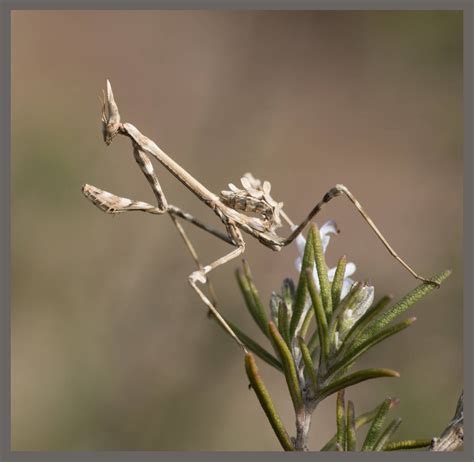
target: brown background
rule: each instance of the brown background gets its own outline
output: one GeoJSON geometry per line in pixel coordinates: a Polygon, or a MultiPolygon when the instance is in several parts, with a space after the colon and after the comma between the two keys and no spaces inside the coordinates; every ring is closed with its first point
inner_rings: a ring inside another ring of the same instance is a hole
{"type": "MultiPolygon", "coordinates": [[[[123,119],[136,125],[215,193],[247,171],[272,182],[274,195],[294,220],[300,220],[329,187],[343,182],[355,193],[401,255],[425,276],[452,267],[453,275],[442,288],[411,310],[419,322],[365,356],[357,367],[391,367],[401,372],[401,379],[385,379],[356,386],[348,391],[360,413],[373,407],[388,395],[403,400],[395,413],[403,418],[399,438],[422,438],[438,435],[451,416],[462,384],[462,14],[451,12],[15,12],[13,16],[12,85],[13,304],[12,309],[12,450],[279,450],[279,446],[253,393],[248,390],[240,350],[209,319],[185,279],[194,267],[169,218],[127,213],[114,219],[93,208],[79,192],[85,181],[123,196],[152,201],[152,193],[134,162],[128,140],[118,139],[108,149],[101,140],[98,97],[107,77],[111,80],[123,119]]],[[[398,298],[417,283],[391,258],[350,205],[341,198],[326,208],[317,223],[334,217],[343,231],[330,245],[328,261],[332,266],[343,253],[358,265],[357,279],[371,281],[378,296],[391,292],[398,298]]],[[[294,245],[276,254],[249,238],[246,254],[265,302],[286,276],[296,277],[294,245]]],[[[212,275],[224,314],[258,337],[245,309],[232,272],[240,264],[236,260],[212,275]]],[[[169,201],[217,225],[215,217],[161,167],[156,167],[169,201]]],[[[289,429],[293,432],[293,416],[283,378],[259,361],[262,374],[289,429]]],[[[316,413],[311,434],[311,449],[318,449],[334,432],[334,401],[329,398],[316,413]]],[[[222,255],[228,248],[198,230],[189,230],[205,262],[222,255]]]]}

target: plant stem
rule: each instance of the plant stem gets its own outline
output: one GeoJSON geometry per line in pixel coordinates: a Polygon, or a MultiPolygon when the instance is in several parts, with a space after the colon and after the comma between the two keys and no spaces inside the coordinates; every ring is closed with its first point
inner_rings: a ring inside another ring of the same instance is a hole
{"type": "Polygon", "coordinates": [[[295,446],[295,450],[300,451],[308,451],[308,446],[307,446],[309,431],[310,429],[312,412],[314,412],[315,408],[310,409],[306,406],[302,406],[296,414],[296,431],[295,446]]]}

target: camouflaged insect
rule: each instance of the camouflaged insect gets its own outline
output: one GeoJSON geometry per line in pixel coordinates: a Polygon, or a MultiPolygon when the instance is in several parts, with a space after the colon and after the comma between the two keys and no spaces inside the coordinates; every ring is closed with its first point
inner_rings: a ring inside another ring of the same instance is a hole
{"type": "Polygon", "coordinates": [[[218,321],[247,354],[247,348],[217,309],[214,302],[198,287],[197,283],[208,284],[207,274],[243,254],[245,250],[245,242],[241,230],[257,239],[264,245],[274,251],[280,251],[296,239],[314,216],[320,212],[324,205],[336,197],[343,195],[354,205],[393,257],[416,278],[440,286],[437,282],[426,279],[420,276],[398,256],[366,213],[359,202],[345,186],[340,184],[334,186],[316,203],[303,221],[297,227],[282,209],[283,203],[276,202],[270,195],[271,185],[267,180],[263,182],[246,173],[240,180],[244,189],[240,189],[230,183],[228,191],[223,191],[218,195],[209,190],[134,126],[129,123],[123,123],[115,100],[110,82],[107,79],[107,89],[101,101],[102,107],[102,132],[105,143],[109,145],[117,134],[128,137],[132,142],[134,157],[153,191],[157,204],[156,206],[140,201],[124,198],[87,184],[83,186],[82,191],[86,198],[102,211],[113,215],[126,211],[140,211],[160,215],[166,213],[171,217],[196,263],[198,269],[189,275],[188,280],[191,286],[218,321]],[[188,213],[168,203],[162,190],[152,164],[148,156],[152,156],[202,201],[214,211],[226,228],[226,234],[201,222],[188,213]],[[201,265],[194,249],[184,230],[176,221],[177,217],[187,221],[235,247],[227,254],[206,265],[201,265]],[[274,230],[282,226],[281,218],[291,227],[291,233],[286,237],[278,236],[274,230]],[[244,212],[256,214],[250,217],[244,212]]]}
{"type": "Polygon", "coordinates": [[[229,190],[223,190],[219,195],[222,202],[229,207],[239,211],[255,213],[261,217],[261,222],[265,229],[269,231],[273,231],[282,226],[280,214],[283,204],[282,202],[276,202],[270,195],[271,186],[270,182],[257,179],[250,173],[246,173],[241,179],[243,190],[238,188],[233,184],[229,183],[229,190]]]}

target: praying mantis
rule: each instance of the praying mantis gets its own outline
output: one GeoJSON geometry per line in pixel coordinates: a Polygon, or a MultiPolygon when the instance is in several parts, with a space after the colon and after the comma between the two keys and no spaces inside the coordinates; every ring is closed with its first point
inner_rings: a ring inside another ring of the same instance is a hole
{"type": "Polygon", "coordinates": [[[297,227],[283,210],[283,203],[277,202],[270,196],[271,186],[268,181],[261,182],[248,173],[241,179],[243,190],[229,183],[229,190],[216,194],[210,191],[134,126],[129,123],[122,123],[120,114],[108,79],[102,101],[102,130],[105,143],[109,145],[118,134],[128,137],[132,142],[134,158],[152,189],[156,200],[156,206],[144,202],[121,197],[88,184],[83,185],[82,191],[86,198],[105,213],[114,214],[130,211],[139,211],[159,215],[168,214],[177,228],[190,252],[198,268],[188,278],[190,285],[222,326],[247,354],[245,346],[216,308],[215,294],[207,276],[210,272],[243,254],[245,250],[245,242],[242,232],[248,234],[273,251],[279,251],[293,242],[311,220],[323,207],[335,197],[346,196],[355,207],[391,255],[416,279],[439,286],[436,282],[420,276],[395,252],[353,194],[342,183],[332,187],[312,209],[303,221],[297,227]],[[200,200],[213,210],[226,229],[225,233],[203,223],[188,213],[173,205],[169,204],[162,190],[149,156],[153,157],[159,162],[200,200]],[[196,252],[185,232],[178,218],[185,220],[229,244],[235,248],[231,252],[204,266],[200,262],[196,252]],[[292,230],[288,237],[282,237],[275,231],[282,226],[282,217],[292,230]],[[210,292],[209,298],[197,284],[208,284],[210,292]]]}

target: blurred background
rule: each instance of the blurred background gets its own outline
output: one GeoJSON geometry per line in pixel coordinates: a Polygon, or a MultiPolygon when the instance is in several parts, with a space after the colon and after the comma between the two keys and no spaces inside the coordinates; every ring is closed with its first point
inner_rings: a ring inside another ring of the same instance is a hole
{"type": "MultiPolygon", "coordinates": [[[[383,379],[354,386],[345,396],[355,401],[357,414],[368,411],[390,395],[402,399],[394,414],[403,417],[399,438],[424,438],[439,435],[453,414],[463,380],[462,321],[462,190],[463,167],[462,12],[199,12],[175,11],[39,12],[16,11],[12,18],[12,451],[168,450],[277,450],[281,449],[253,392],[248,390],[241,351],[210,319],[186,279],[194,264],[169,218],[136,213],[110,217],[95,209],[80,193],[84,182],[126,197],[153,202],[153,196],[133,158],[130,142],[121,136],[108,148],[101,139],[99,95],[110,78],[123,120],[134,124],[210,189],[216,193],[248,172],[271,181],[273,197],[285,203],[285,211],[296,221],[301,220],[330,187],[341,182],[350,188],[398,252],[420,273],[428,277],[448,267],[454,271],[446,283],[410,311],[419,321],[365,356],[357,367],[390,367],[402,373],[400,379],[383,379]]],[[[377,298],[390,292],[398,299],[418,283],[392,259],[347,200],[333,200],[316,219],[320,225],[332,217],[343,232],[331,241],[327,256],[330,266],[343,254],[357,265],[356,279],[374,284],[377,298]]],[[[263,299],[267,303],[272,290],[278,290],[284,277],[296,278],[294,245],[276,254],[248,237],[246,255],[263,299]]],[[[237,259],[212,274],[222,313],[263,343],[244,306],[233,272],[241,263],[237,259]]],[[[159,165],[155,166],[168,201],[217,226],[216,217],[159,165]]],[[[283,377],[258,360],[261,373],[290,432],[294,435],[294,417],[283,377]]],[[[319,449],[335,431],[333,397],[318,408],[312,424],[311,449],[319,449]]],[[[204,263],[223,255],[230,248],[204,233],[186,226],[204,263]]]]}

